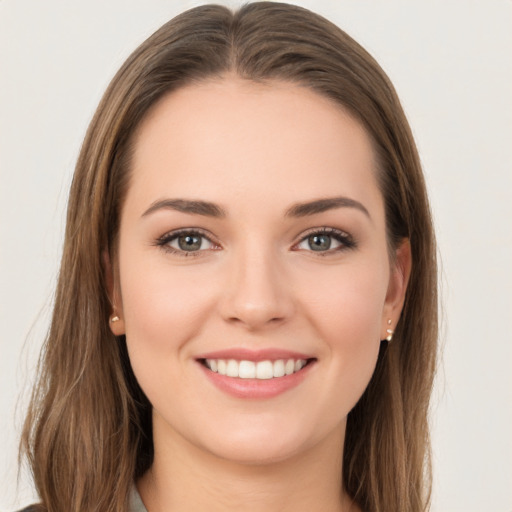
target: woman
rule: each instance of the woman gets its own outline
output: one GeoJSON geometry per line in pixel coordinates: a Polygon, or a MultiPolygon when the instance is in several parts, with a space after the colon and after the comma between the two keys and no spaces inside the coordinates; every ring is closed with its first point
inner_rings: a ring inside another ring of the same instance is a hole
{"type": "Polygon", "coordinates": [[[195,7],[167,23],[132,54],[110,84],[91,123],[79,157],[70,194],[64,251],[51,326],[21,445],[29,459],[43,510],[61,511],[182,510],[227,510],[418,511],[427,509],[430,477],[427,414],[435,364],[437,321],[435,246],[425,185],[411,132],[392,86],[380,67],[358,44],[326,20],[302,8],[269,2],[252,3],[233,13],[222,6],[195,7]]]}

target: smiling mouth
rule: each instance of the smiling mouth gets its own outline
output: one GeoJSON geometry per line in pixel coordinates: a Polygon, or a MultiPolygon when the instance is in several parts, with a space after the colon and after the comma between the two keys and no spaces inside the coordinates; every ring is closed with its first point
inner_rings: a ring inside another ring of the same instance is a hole
{"type": "Polygon", "coordinates": [[[202,359],[200,362],[211,371],[220,375],[234,378],[266,380],[288,376],[299,372],[306,366],[317,359],[290,359],[265,360],[256,362],[248,360],[222,359],[202,359]]]}

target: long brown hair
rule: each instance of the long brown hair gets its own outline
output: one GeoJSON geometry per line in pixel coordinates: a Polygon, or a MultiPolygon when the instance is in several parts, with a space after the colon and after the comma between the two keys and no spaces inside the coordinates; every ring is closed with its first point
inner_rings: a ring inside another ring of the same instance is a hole
{"type": "Polygon", "coordinates": [[[53,512],[126,511],[130,487],[152,464],[151,406],[138,385],[130,367],[124,337],[114,338],[107,324],[112,309],[107,292],[103,255],[114,257],[120,212],[129,183],[133,136],[142,119],[163,95],[193,82],[230,73],[251,81],[282,80],[300,84],[328,97],[350,111],[366,129],[373,142],[379,163],[378,176],[385,204],[389,245],[392,250],[406,237],[411,242],[413,265],[404,307],[392,344],[382,343],[376,370],[362,398],[349,414],[343,458],[342,482],[350,496],[367,512],[417,512],[428,509],[430,489],[429,434],[427,416],[436,358],[437,322],[436,251],[428,200],[418,155],[407,120],[391,83],[373,58],[343,31],[316,14],[295,6],[269,2],[248,3],[234,13],[224,7],[211,5],[194,8],[166,23],[128,58],[109,86],[88,129],[76,168],[69,199],[64,248],[57,288],[52,322],[41,358],[39,379],[33,394],[22,437],[21,451],[28,457],[43,509],[53,512]]]}

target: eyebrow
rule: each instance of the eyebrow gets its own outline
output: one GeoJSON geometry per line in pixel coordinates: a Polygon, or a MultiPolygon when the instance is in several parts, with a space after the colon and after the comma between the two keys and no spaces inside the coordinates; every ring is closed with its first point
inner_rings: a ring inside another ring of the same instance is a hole
{"type": "Polygon", "coordinates": [[[326,198],[303,203],[298,203],[293,205],[286,211],[285,216],[290,217],[304,217],[324,212],[332,209],[341,208],[354,208],[362,212],[371,220],[371,216],[365,206],[360,202],[350,198],[344,197],[335,197],[331,198],[326,198]]]}
{"type": "MultiPolygon", "coordinates": [[[[217,218],[225,218],[227,215],[224,209],[214,203],[200,200],[174,199],[162,199],[154,202],[141,216],[143,217],[147,216],[156,211],[163,209],[169,209],[185,213],[212,217],[217,218]]],[[[286,210],[285,217],[303,217],[313,215],[337,208],[354,208],[364,213],[367,217],[371,219],[369,212],[363,204],[353,199],[345,197],[335,197],[331,198],[325,198],[302,203],[296,203],[286,210]]]]}
{"type": "Polygon", "coordinates": [[[162,199],[154,202],[142,215],[142,217],[147,216],[156,211],[163,209],[168,209],[175,210],[180,212],[211,217],[220,218],[226,217],[226,212],[220,207],[214,203],[200,200],[172,199],[162,199]]]}

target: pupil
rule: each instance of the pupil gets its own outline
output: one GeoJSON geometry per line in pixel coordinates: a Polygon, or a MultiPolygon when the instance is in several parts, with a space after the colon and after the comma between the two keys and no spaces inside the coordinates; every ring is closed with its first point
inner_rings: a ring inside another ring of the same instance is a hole
{"type": "Polygon", "coordinates": [[[310,246],[312,250],[317,251],[321,251],[330,249],[331,243],[331,239],[329,235],[311,235],[308,240],[310,246]]]}
{"type": "Polygon", "coordinates": [[[194,235],[183,235],[178,238],[178,242],[180,249],[187,251],[196,251],[200,249],[201,245],[201,237],[194,235]]]}

